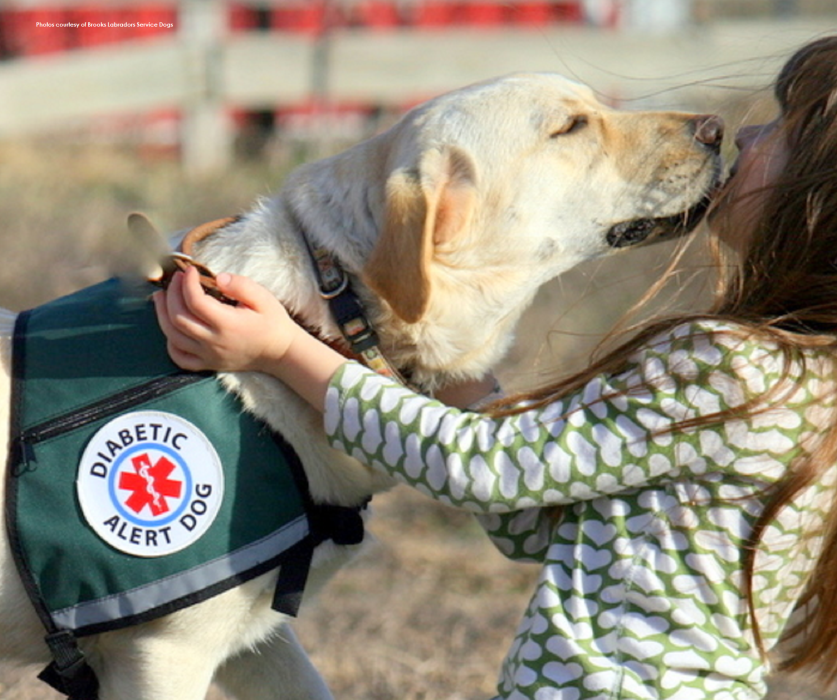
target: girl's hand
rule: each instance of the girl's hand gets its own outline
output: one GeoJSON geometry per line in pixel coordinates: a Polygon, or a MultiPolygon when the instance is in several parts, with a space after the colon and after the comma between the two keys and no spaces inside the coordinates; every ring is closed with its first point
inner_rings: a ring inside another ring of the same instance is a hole
{"type": "Polygon", "coordinates": [[[186,370],[244,371],[249,370],[265,372],[284,382],[318,411],[323,411],[326,391],[331,377],[346,362],[345,358],[309,334],[291,319],[282,305],[268,290],[248,278],[222,273],[216,279],[217,287],[226,296],[238,302],[236,306],[222,303],[204,292],[196,269],[190,268],[184,273],[176,273],[167,291],[155,293],[154,300],[159,323],[168,341],[168,350],[174,362],[186,370]]]}
{"type": "Polygon", "coordinates": [[[296,336],[304,332],[290,317],[279,301],[266,289],[248,278],[222,273],[216,279],[220,292],[238,302],[235,306],[221,303],[203,291],[196,269],[188,268],[186,273],[176,273],[167,292],[158,292],[153,297],[160,325],[168,340],[168,351],[174,362],[182,368],[192,371],[206,370],[225,371],[258,370],[267,371],[281,361],[296,336]]]}

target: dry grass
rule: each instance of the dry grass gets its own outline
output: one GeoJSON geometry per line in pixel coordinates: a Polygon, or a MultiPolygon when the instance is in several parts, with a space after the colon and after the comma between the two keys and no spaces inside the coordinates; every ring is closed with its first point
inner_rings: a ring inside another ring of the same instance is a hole
{"type": "MultiPolygon", "coordinates": [[[[379,544],[341,573],[299,620],[300,636],[337,696],[344,700],[475,700],[492,697],[496,673],[523,610],[537,569],[509,563],[493,550],[468,516],[452,511],[403,489],[376,499],[373,529],[379,544]]],[[[94,147],[83,149],[41,144],[0,147],[0,230],[4,264],[0,272],[0,305],[21,309],[103,278],[122,247],[125,216],[134,209],[146,210],[164,229],[171,230],[238,212],[258,196],[277,188],[282,175],[260,166],[237,167],[227,176],[198,183],[185,181],[173,162],[138,159],[129,153],[94,147]]],[[[590,340],[567,355],[565,346],[576,343],[566,332],[549,335],[553,319],[561,315],[561,326],[576,329],[585,318],[613,318],[620,310],[601,299],[624,298],[642,289],[668,250],[634,252],[628,273],[623,262],[612,263],[593,278],[586,270],[544,289],[538,308],[524,323],[522,338],[505,372],[525,384],[537,379],[519,370],[540,356],[545,366],[554,366],[556,357],[582,359],[590,340]],[[547,337],[557,346],[545,354],[539,348],[547,337]],[[607,288],[600,288],[599,278],[609,280],[607,288]]],[[[1,700],[54,700],[59,697],[34,679],[33,670],[8,669],[0,675],[1,700]]],[[[834,694],[816,694],[801,679],[779,679],[771,700],[821,700],[834,694]]],[[[595,335],[596,328],[587,326],[583,332],[595,335]]]]}
{"type": "Polygon", "coordinates": [[[4,265],[0,271],[0,303],[15,310],[40,302],[104,278],[123,261],[127,213],[138,210],[148,213],[161,230],[171,231],[238,212],[249,205],[254,198],[276,190],[281,178],[262,166],[241,166],[224,175],[199,182],[186,180],[174,160],[139,158],[132,151],[94,145],[74,146],[58,143],[0,145],[0,215],[4,265]]]}
{"type": "Polygon", "coordinates": [[[492,696],[496,673],[526,603],[537,570],[533,567],[515,566],[503,559],[487,542],[470,517],[435,504],[404,489],[377,499],[373,529],[379,540],[369,554],[337,577],[299,626],[301,636],[318,666],[326,673],[336,697],[381,700],[392,698],[457,698],[475,700],[492,696]]]}

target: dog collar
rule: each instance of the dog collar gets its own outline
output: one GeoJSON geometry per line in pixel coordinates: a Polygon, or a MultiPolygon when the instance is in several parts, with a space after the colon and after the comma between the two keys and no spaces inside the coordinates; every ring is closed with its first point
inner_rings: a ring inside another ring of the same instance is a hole
{"type": "Polygon", "coordinates": [[[333,317],[352,352],[360,358],[371,370],[407,385],[405,378],[381,352],[378,335],[369,322],[359,298],[350,285],[348,276],[333,254],[323,247],[313,245],[303,231],[302,235],[316,272],[321,297],[328,302],[333,317]]]}

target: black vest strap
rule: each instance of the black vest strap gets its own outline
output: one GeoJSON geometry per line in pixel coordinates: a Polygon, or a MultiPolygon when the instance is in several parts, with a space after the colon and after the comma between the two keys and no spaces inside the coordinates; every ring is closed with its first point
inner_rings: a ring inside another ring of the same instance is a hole
{"type": "Polygon", "coordinates": [[[38,676],[38,678],[60,692],[68,696],[69,700],[98,700],[98,679],[79,648],[74,634],[68,630],[61,630],[45,636],[46,641],[55,659],[38,676]]]}

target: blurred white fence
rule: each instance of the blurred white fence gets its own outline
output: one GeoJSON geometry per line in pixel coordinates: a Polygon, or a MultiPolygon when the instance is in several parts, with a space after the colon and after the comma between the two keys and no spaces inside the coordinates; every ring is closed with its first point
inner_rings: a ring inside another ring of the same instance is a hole
{"type": "Polygon", "coordinates": [[[691,83],[696,90],[749,88],[767,83],[791,48],[837,25],[820,17],[812,20],[710,23],[675,32],[650,34],[639,31],[603,31],[583,26],[567,27],[462,29],[428,32],[345,29],[317,37],[284,33],[226,33],[226,0],[182,0],[177,33],[163,38],[0,63],[0,138],[54,128],[98,115],[176,108],[184,114],[182,148],[185,165],[194,172],[220,167],[228,160],[232,137],[227,108],[260,109],[301,102],[317,92],[331,100],[365,101],[371,104],[402,104],[494,75],[523,70],[551,70],[570,74],[603,90],[627,98],[651,94],[691,83]]]}

